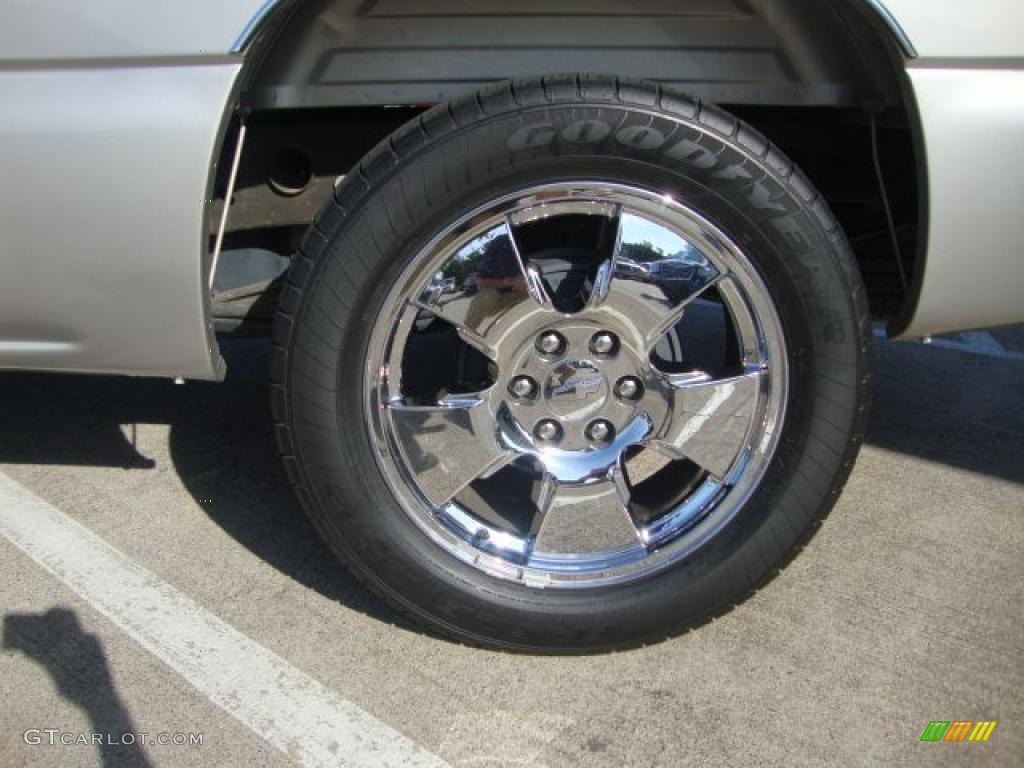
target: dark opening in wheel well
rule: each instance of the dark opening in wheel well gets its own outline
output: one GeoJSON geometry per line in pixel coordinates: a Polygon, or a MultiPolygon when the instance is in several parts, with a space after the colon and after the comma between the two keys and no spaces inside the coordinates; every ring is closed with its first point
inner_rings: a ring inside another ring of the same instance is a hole
{"type": "MultiPolygon", "coordinates": [[[[563,71],[594,71],[648,79],[718,103],[762,131],[799,165],[827,199],[853,245],[876,318],[895,317],[908,302],[920,248],[919,226],[924,208],[921,159],[914,115],[903,74],[903,55],[897,41],[862,0],[708,0],[690,3],[649,0],[630,3],[549,1],[518,3],[515,14],[497,0],[479,0],[458,6],[390,0],[357,3],[332,0],[290,2],[253,41],[243,70],[238,119],[246,122],[247,136],[228,219],[213,308],[221,330],[265,330],[279,273],[335,183],[376,143],[428,106],[498,80],[563,71]]],[[[233,150],[229,139],[218,164],[220,197],[225,196],[233,150]]],[[[219,223],[219,206],[212,207],[211,245],[219,223]]]]}

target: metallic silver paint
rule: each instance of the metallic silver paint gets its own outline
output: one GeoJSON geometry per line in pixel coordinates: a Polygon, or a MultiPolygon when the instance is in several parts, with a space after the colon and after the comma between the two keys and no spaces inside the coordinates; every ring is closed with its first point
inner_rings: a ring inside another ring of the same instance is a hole
{"type": "Polygon", "coordinates": [[[241,61],[227,65],[193,66],[103,67],[0,72],[0,239],[0,367],[209,378],[219,377],[215,342],[206,321],[209,311],[205,212],[214,153],[225,107],[240,67],[241,61]]]}
{"type": "Polygon", "coordinates": [[[917,336],[1024,321],[1024,219],[1021,215],[1024,183],[1024,66],[1016,69],[939,68],[913,65],[908,70],[920,111],[927,162],[929,212],[925,266],[917,306],[901,336],[917,336]]]}
{"type": "Polygon", "coordinates": [[[87,0],[1,0],[0,5],[0,62],[23,62],[118,58],[125,59],[170,56],[200,56],[231,53],[241,34],[262,17],[264,0],[87,0]]]}
{"type": "Polygon", "coordinates": [[[921,125],[927,183],[926,250],[915,308],[893,332],[903,338],[1024,321],[1024,257],[1019,246],[1024,238],[1024,222],[1020,215],[1024,160],[1021,139],[1024,134],[1024,4],[1017,0],[986,0],[974,3],[957,0],[884,0],[884,5],[905,31],[920,57],[906,66],[921,125]]]}
{"type": "Polygon", "coordinates": [[[1024,4],[1017,0],[881,0],[884,7],[905,32],[920,58],[1024,58],[1024,4]]]}
{"type": "Polygon", "coordinates": [[[9,368],[220,378],[223,367],[211,329],[206,211],[222,127],[242,58],[226,56],[243,30],[259,17],[263,0],[147,0],[91,0],[32,0],[4,9],[0,33],[0,137],[4,148],[0,161],[0,369],[9,368]]]}
{"type": "MultiPolygon", "coordinates": [[[[209,308],[205,205],[224,116],[242,59],[226,55],[241,50],[274,6],[273,0],[92,0],[88,5],[75,0],[5,1],[0,36],[0,230],[0,367],[217,377],[220,363],[208,324],[209,308]]],[[[920,57],[908,68],[924,129],[931,206],[922,295],[905,333],[913,335],[1024,320],[1024,263],[1015,250],[1021,238],[1018,186],[1024,164],[1018,142],[1024,120],[1024,5],[1017,0],[881,0],[864,0],[884,10],[920,57]]]]}

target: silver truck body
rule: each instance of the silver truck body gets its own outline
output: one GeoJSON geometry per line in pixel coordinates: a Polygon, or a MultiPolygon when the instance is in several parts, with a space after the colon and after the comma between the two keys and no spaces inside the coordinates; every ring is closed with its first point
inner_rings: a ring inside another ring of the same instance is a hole
{"type": "MultiPolygon", "coordinates": [[[[63,0],[0,0],[0,345],[0,369],[29,369],[217,379],[223,372],[211,321],[209,207],[226,129],[235,107],[249,40],[282,0],[145,0],[95,0],[87,4],[63,0]]],[[[896,334],[911,336],[1024,321],[1024,216],[1020,215],[1020,186],[1024,170],[1024,6],[1015,0],[968,3],[945,0],[865,0],[901,47],[924,148],[925,199],[922,248],[912,303],[896,334]]]]}

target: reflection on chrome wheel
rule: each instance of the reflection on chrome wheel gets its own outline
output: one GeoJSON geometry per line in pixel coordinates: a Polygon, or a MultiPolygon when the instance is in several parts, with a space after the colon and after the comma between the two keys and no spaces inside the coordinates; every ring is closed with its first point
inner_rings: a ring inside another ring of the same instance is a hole
{"type": "Polygon", "coordinates": [[[497,200],[464,214],[417,255],[388,297],[369,351],[367,417],[382,469],[407,513],[445,550],[492,575],[542,587],[582,587],[639,578],[675,562],[728,521],[755,488],[771,458],[783,417],[787,376],[784,342],[772,301],[754,267],[728,236],[680,201],[632,186],[575,180],[531,188],[497,200]],[[421,363],[445,347],[467,360],[445,381],[421,363]]]}
{"type": "Polygon", "coordinates": [[[764,584],[809,539],[835,500],[856,454],[865,419],[870,323],[856,264],[837,226],[807,180],[762,137],[727,114],[650,84],[583,76],[503,83],[418,117],[381,145],[344,179],[305,238],[282,292],[274,333],[272,402],[286,468],[309,519],[349,570],[394,606],[449,637],[509,649],[576,651],[628,646],[659,639],[720,614],[764,584]]]}

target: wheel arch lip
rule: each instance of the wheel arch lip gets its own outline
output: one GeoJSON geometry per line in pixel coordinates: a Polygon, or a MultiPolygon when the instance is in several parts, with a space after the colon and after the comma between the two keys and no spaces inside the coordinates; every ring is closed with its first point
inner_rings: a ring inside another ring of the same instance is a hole
{"type": "Polygon", "coordinates": [[[231,46],[230,52],[236,55],[245,54],[254,42],[262,33],[280,25],[294,8],[301,4],[302,0],[266,0],[245,25],[231,46]]]}
{"type": "Polygon", "coordinates": [[[884,25],[905,56],[910,59],[916,59],[919,55],[915,47],[900,22],[896,17],[881,0],[853,0],[867,9],[884,25]]]}

